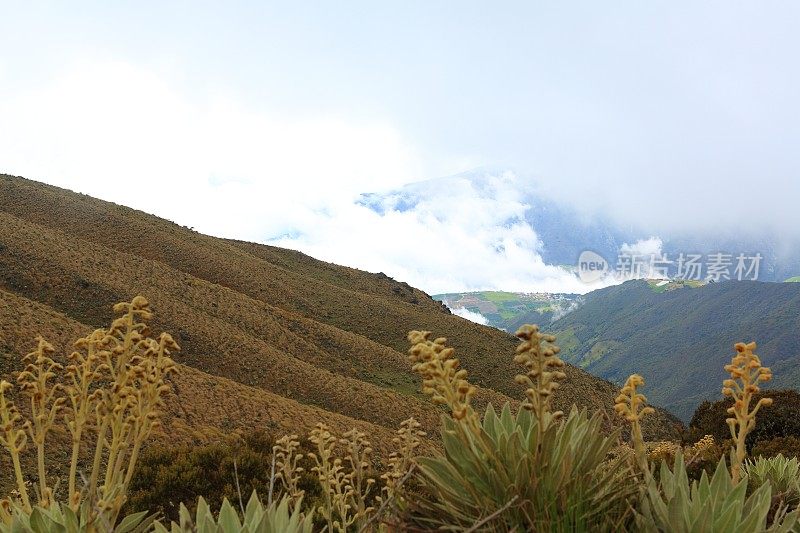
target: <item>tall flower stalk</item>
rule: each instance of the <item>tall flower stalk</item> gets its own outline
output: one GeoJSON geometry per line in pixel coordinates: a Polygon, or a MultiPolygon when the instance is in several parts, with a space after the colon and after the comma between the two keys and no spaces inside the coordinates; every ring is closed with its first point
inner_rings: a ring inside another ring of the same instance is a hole
{"type": "Polygon", "coordinates": [[[528,372],[515,376],[516,383],[526,386],[525,394],[527,399],[523,402],[523,407],[533,412],[539,422],[537,426],[538,442],[541,442],[543,434],[549,424],[562,418],[564,413],[560,411],[552,411],[551,406],[553,394],[560,386],[560,382],[566,378],[566,374],[561,370],[566,364],[557,356],[561,349],[554,344],[556,339],[553,335],[541,333],[537,325],[523,325],[515,334],[522,342],[516,349],[514,362],[525,367],[528,372]]]}
{"type": "Polygon", "coordinates": [[[728,425],[736,446],[731,452],[732,478],[734,483],[738,483],[741,478],[742,464],[746,456],[746,438],[755,426],[755,417],[761,407],[772,405],[772,398],[762,398],[753,406],[753,396],[760,391],[759,383],[770,381],[773,376],[770,368],[763,366],[759,357],[755,352],[756,342],[746,343],[738,343],[734,345],[736,353],[729,364],[724,367],[731,377],[723,382],[722,394],[733,399],[734,403],[726,412],[731,416],[725,420],[728,425]]]}
{"type": "Polygon", "coordinates": [[[24,427],[30,440],[36,447],[39,501],[39,505],[46,508],[50,505],[52,497],[52,490],[48,485],[45,464],[45,448],[46,438],[55,425],[57,417],[64,404],[65,399],[59,395],[61,388],[54,380],[63,368],[50,357],[55,349],[41,337],[37,337],[37,349],[23,357],[23,362],[28,363],[24,370],[20,373],[17,379],[23,394],[29,398],[30,404],[30,418],[24,422],[24,427]]]}
{"type": "Polygon", "coordinates": [[[446,339],[442,337],[430,341],[431,331],[410,331],[407,338],[412,345],[409,351],[409,359],[413,364],[412,369],[423,377],[423,392],[429,395],[435,404],[446,405],[450,408],[452,417],[455,421],[463,421],[473,430],[478,431],[479,421],[471,405],[471,401],[477,390],[467,380],[467,371],[459,368],[459,360],[454,357],[454,349],[446,346],[446,339]]]}
{"type": "Polygon", "coordinates": [[[18,377],[21,393],[30,399],[30,417],[25,419],[6,395],[12,391],[12,385],[4,380],[0,386],[0,443],[11,456],[18,488],[18,504],[26,514],[32,511],[20,458],[29,442],[36,445],[39,505],[46,508],[52,504],[52,491],[47,482],[45,461],[47,436],[62,420],[72,438],[69,473],[67,483],[69,506],[77,512],[85,502],[90,502],[88,519],[91,532],[99,522],[106,526],[115,524],[119,513],[126,500],[126,494],[143,444],[159,424],[164,395],[169,391],[168,377],[178,369],[170,355],[180,349],[169,334],[163,333],[157,339],[149,338],[146,323],[152,316],[147,299],[137,295],[131,302],[117,304],[114,309],[119,315],[108,330],[99,329],[74,343],[76,350],[67,357],[69,363],[66,368],[52,360],[53,347],[42,338],[37,338],[37,349],[22,359],[27,365],[18,377]],[[88,483],[78,486],[79,462],[85,438],[89,433],[96,437],[88,483]]]}
{"type": "Polygon", "coordinates": [[[638,388],[645,385],[644,379],[639,374],[634,374],[629,377],[615,400],[615,411],[631,424],[631,439],[633,443],[636,460],[643,472],[647,470],[647,459],[641,427],[641,421],[644,416],[656,412],[652,407],[647,406],[647,399],[644,394],[638,393],[638,388]]]}

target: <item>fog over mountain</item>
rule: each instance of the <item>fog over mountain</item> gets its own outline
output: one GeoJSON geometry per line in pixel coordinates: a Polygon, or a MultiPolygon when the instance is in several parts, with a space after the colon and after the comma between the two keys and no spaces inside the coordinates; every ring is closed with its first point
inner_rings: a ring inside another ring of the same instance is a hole
{"type": "MultiPolygon", "coordinates": [[[[682,274],[706,279],[713,260],[728,262],[716,281],[736,278],[780,281],[800,273],[800,253],[782,253],[780,237],[765,231],[751,235],[734,235],[711,228],[688,232],[666,229],[656,235],[634,224],[623,225],[612,216],[587,214],[570,203],[551,199],[538,188],[509,171],[480,169],[453,176],[414,183],[385,192],[364,194],[353,204],[335,214],[323,213],[296,234],[276,240],[276,244],[298,248],[331,261],[347,261],[348,257],[359,257],[359,263],[369,269],[382,271],[417,284],[435,293],[493,289],[523,292],[541,291],[582,293],[620,281],[609,278],[590,284],[580,282],[573,271],[581,252],[591,249],[607,260],[611,269],[620,267],[620,256],[649,258],[653,255],[671,262],[665,272],[670,278],[678,275],[679,258],[698,257],[699,270],[690,273],[685,267],[682,274]],[[346,245],[333,237],[344,231],[353,237],[346,245]],[[738,256],[748,260],[742,273],[736,273],[738,256]],[[747,270],[757,255],[761,257],[756,268],[748,274],[747,270]]],[[[653,273],[641,272],[641,277],[658,277],[653,273]]]]}
{"type": "Polygon", "coordinates": [[[387,273],[433,292],[478,289],[581,291],[588,289],[552,265],[575,263],[581,248],[592,248],[610,261],[623,244],[661,241],[667,253],[762,253],[766,279],[797,275],[796,250],[800,241],[800,160],[796,148],[800,143],[798,4],[783,2],[764,4],[697,3],[581,2],[579,7],[529,1],[493,11],[481,2],[392,5],[357,1],[358,6],[243,3],[221,13],[212,5],[107,4],[86,12],[64,5],[15,4],[3,13],[0,49],[15,51],[0,57],[0,171],[23,176],[141,209],[215,236],[281,243],[343,264],[387,273]],[[394,197],[414,204],[410,209],[389,205],[394,197]],[[462,176],[419,183],[440,176],[462,176]]]}

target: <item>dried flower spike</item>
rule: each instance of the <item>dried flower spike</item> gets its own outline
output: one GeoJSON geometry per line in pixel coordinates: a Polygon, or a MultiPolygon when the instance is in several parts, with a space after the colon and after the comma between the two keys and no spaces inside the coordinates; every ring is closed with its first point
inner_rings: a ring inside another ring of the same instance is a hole
{"type": "Polygon", "coordinates": [[[26,368],[19,375],[17,379],[23,394],[30,398],[31,418],[25,422],[24,426],[29,437],[36,447],[37,453],[37,469],[39,480],[39,504],[45,508],[49,506],[52,489],[48,486],[45,465],[45,444],[47,436],[56,424],[57,417],[63,408],[66,399],[60,393],[62,386],[51,382],[57,377],[56,373],[62,371],[63,367],[50,357],[54,351],[54,347],[41,337],[37,337],[37,349],[23,357],[23,362],[27,363],[26,368]]]}
{"type": "Polygon", "coordinates": [[[318,507],[318,512],[325,518],[328,531],[346,532],[348,526],[347,522],[351,506],[349,502],[353,489],[343,468],[341,459],[334,456],[334,450],[339,441],[332,433],[327,425],[319,423],[310,433],[309,440],[315,445],[316,451],[307,455],[316,465],[310,469],[317,475],[323,494],[323,505],[318,507]]]}
{"type": "Polygon", "coordinates": [[[17,427],[22,418],[18,410],[11,400],[6,397],[6,393],[10,392],[13,387],[8,381],[2,380],[0,384],[0,443],[11,455],[17,487],[16,492],[22,503],[23,509],[26,513],[31,513],[31,507],[27,489],[21,467],[20,454],[25,448],[27,440],[26,432],[22,429],[17,427]]]}
{"type": "Polygon", "coordinates": [[[299,488],[300,475],[305,470],[299,466],[299,461],[303,459],[303,454],[297,453],[300,447],[300,443],[297,435],[285,435],[276,441],[273,451],[275,458],[275,465],[277,469],[276,477],[281,480],[285,491],[292,500],[293,504],[298,502],[304,497],[304,491],[299,488]]]}
{"type": "Polygon", "coordinates": [[[516,333],[517,337],[523,341],[516,349],[516,354],[514,362],[523,366],[527,369],[527,373],[515,376],[517,383],[527,386],[525,393],[527,398],[523,404],[524,408],[532,410],[540,422],[540,427],[548,424],[550,420],[557,420],[563,416],[563,412],[559,411],[551,412],[551,402],[553,393],[560,386],[560,382],[566,378],[566,374],[560,370],[566,365],[557,355],[560,351],[559,347],[554,344],[556,338],[552,335],[540,333],[537,325],[523,325],[516,333]]]}
{"type": "Polygon", "coordinates": [[[413,466],[417,448],[421,445],[421,438],[427,434],[420,430],[421,425],[412,417],[402,422],[400,428],[396,432],[397,436],[392,439],[393,443],[397,446],[397,450],[391,453],[388,460],[389,471],[381,476],[384,481],[383,494],[380,498],[381,502],[393,499],[397,501],[403,499],[399,493],[404,479],[413,466]]]}
{"type": "Polygon", "coordinates": [[[731,377],[723,382],[722,394],[733,399],[734,405],[727,410],[728,415],[733,415],[726,419],[732,436],[736,444],[736,449],[731,451],[732,473],[733,482],[737,484],[741,476],[741,467],[746,455],[745,441],[747,436],[754,427],[756,414],[762,406],[768,406],[772,404],[772,398],[761,398],[751,409],[751,404],[754,395],[760,391],[759,383],[771,380],[772,374],[770,369],[762,366],[759,356],[754,353],[756,346],[755,341],[748,344],[740,343],[734,345],[736,352],[730,363],[724,367],[731,377]]]}
{"type": "Polygon", "coordinates": [[[375,509],[367,504],[367,499],[375,484],[375,479],[368,474],[371,466],[370,459],[372,448],[366,434],[355,429],[346,432],[340,442],[348,450],[345,459],[350,464],[350,470],[346,477],[352,489],[350,495],[352,516],[346,521],[348,525],[362,522],[375,509]]]}
{"type": "Polygon", "coordinates": [[[653,408],[646,405],[647,399],[643,394],[639,393],[637,389],[645,385],[644,379],[639,374],[634,374],[629,377],[615,400],[615,410],[619,415],[627,420],[631,425],[631,436],[637,461],[644,469],[647,464],[646,454],[644,444],[641,428],[641,420],[644,416],[656,412],[653,408]]]}
{"type": "Polygon", "coordinates": [[[458,369],[459,360],[454,357],[454,349],[446,346],[446,338],[438,338],[433,341],[429,339],[431,332],[425,331],[411,331],[408,335],[408,339],[412,345],[409,351],[409,360],[414,364],[412,369],[423,377],[423,392],[431,396],[434,403],[447,405],[451,409],[452,417],[456,420],[466,420],[477,425],[477,418],[470,404],[471,400],[475,393],[475,388],[467,380],[467,371],[463,369],[458,369]]]}

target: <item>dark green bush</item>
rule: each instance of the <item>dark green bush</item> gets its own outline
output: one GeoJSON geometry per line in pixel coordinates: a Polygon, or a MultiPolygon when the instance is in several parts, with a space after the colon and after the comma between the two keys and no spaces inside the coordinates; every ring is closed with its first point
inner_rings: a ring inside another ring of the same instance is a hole
{"type": "MultiPolygon", "coordinates": [[[[755,402],[764,397],[773,398],[773,404],[760,410],[756,422],[756,426],[747,438],[747,448],[752,451],[755,444],[764,441],[769,441],[778,437],[793,437],[800,438],[800,393],[794,390],[766,390],[754,395],[755,402]]],[[[705,435],[712,435],[719,444],[731,438],[730,431],[725,421],[729,416],[726,410],[732,406],[732,400],[726,399],[713,402],[703,402],[696,410],[690,423],[690,428],[685,437],[687,444],[697,441],[705,435]]]]}
{"type": "MultiPolygon", "coordinates": [[[[214,443],[199,446],[151,447],[140,458],[130,488],[127,510],[160,512],[162,516],[170,520],[177,520],[181,501],[193,511],[201,495],[213,509],[219,509],[225,497],[235,506],[239,508],[239,495],[236,485],[237,475],[244,506],[254,488],[266,502],[269,491],[271,474],[273,438],[261,430],[233,436],[224,442],[214,443]]],[[[304,473],[300,485],[306,492],[306,502],[312,501],[319,495],[319,485],[314,476],[304,473]]],[[[281,485],[276,481],[276,495],[281,485]]]]}
{"type": "Polygon", "coordinates": [[[773,439],[760,441],[754,445],[752,452],[753,456],[762,456],[767,458],[774,457],[780,454],[788,458],[795,457],[800,458],[800,438],[789,436],[787,437],[777,437],[773,439]]]}

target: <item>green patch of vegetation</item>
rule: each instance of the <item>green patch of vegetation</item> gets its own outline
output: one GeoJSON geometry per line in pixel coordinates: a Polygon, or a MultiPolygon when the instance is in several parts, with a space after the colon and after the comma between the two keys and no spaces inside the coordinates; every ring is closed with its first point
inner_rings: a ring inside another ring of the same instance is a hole
{"type": "Polygon", "coordinates": [[[389,370],[373,369],[364,377],[370,382],[382,387],[389,388],[404,395],[418,397],[422,396],[419,384],[412,374],[408,373],[400,373],[389,370]]]}
{"type": "Polygon", "coordinates": [[[519,300],[519,295],[515,293],[498,291],[486,291],[479,293],[486,300],[497,304],[509,302],[515,302],[519,300]]]}
{"type": "Polygon", "coordinates": [[[612,340],[603,340],[594,344],[589,352],[580,360],[579,364],[581,367],[585,367],[602,358],[607,354],[618,348],[621,344],[620,342],[612,340]]]}
{"type": "Polygon", "coordinates": [[[562,357],[566,360],[570,360],[572,356],[581,344],[581,343],[577,336],[573,327],[568,327],[560,332],[558,336],[560,346],[562,350],[562,357]]]}
{"type": "Polygon", "coordinates": [[[568,310],[579,296],[568,294],[539,294],[515,293],[499,291],[483,291],[483,292],[434,295],[455,309],[465,308],[471,311],[478,312],[487,319],[488,325],[512,333],[525,323],[535,323],[550,324],[554,316],[568,310]]]}

